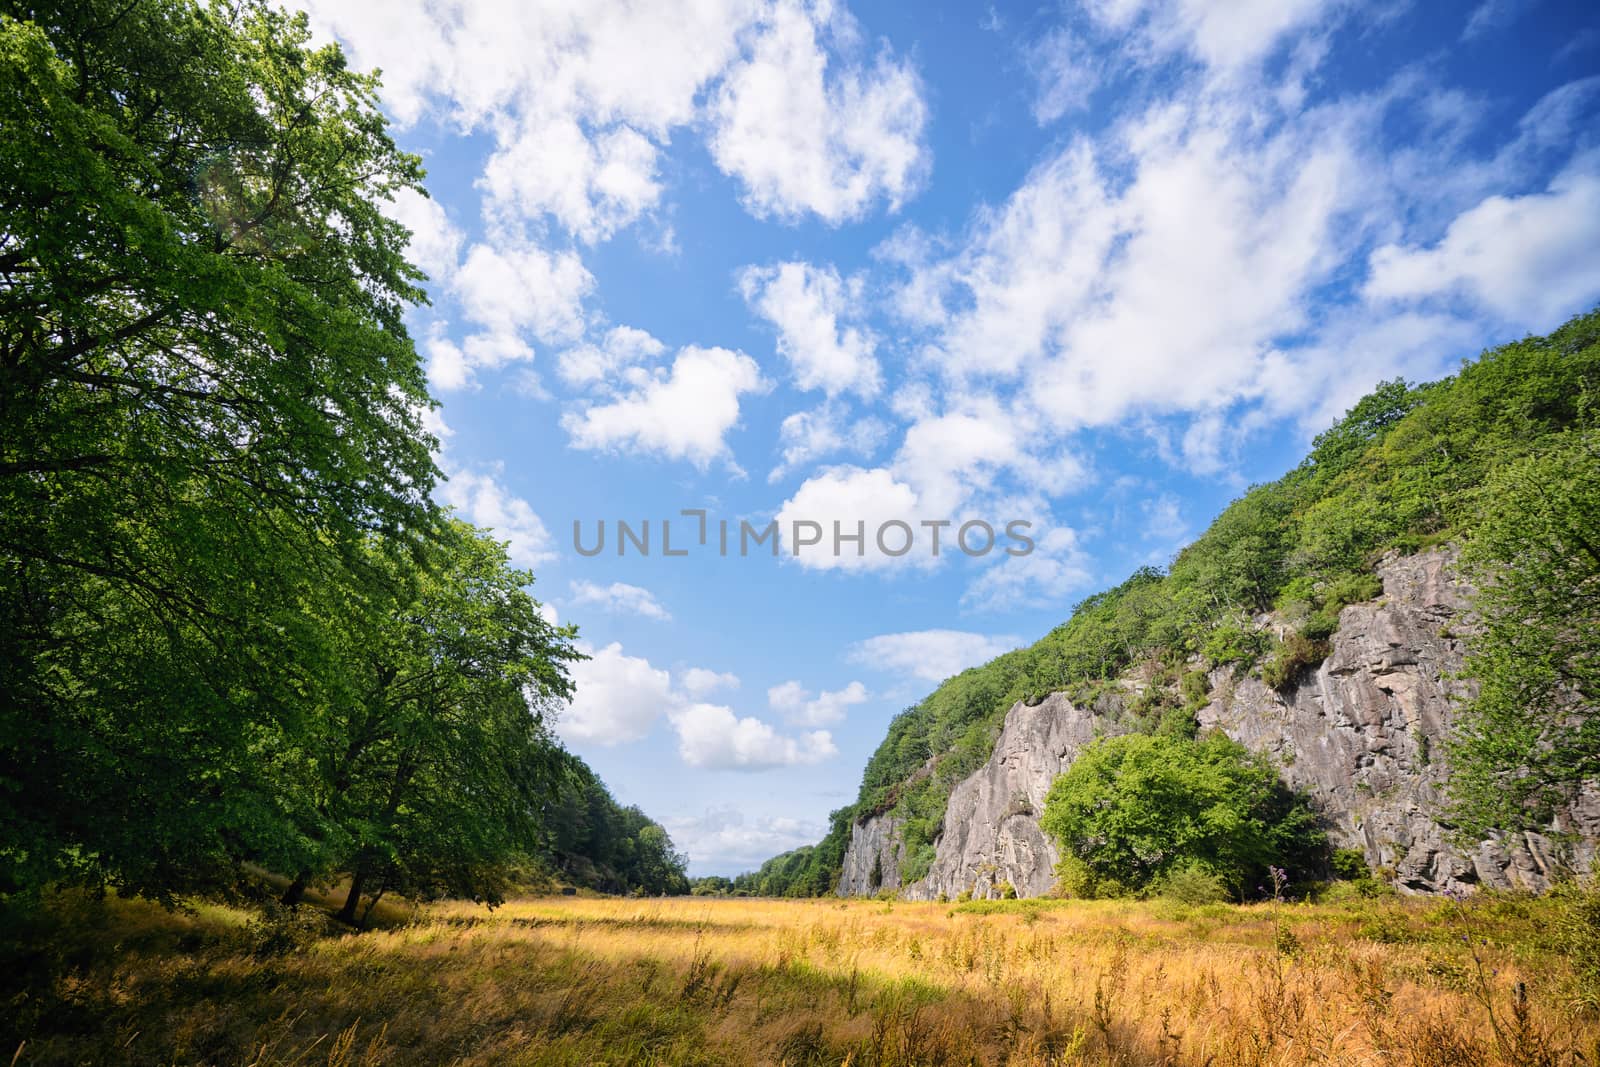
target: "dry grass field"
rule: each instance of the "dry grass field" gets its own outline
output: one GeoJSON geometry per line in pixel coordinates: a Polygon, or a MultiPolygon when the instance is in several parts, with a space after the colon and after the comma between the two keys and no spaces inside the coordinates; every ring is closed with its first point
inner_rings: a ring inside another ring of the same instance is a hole
{"type": "Polygon", "coordinates": [[[0,1011],[0,1063],[33,1064],[218,1064],[237,1065],[508,1064],[1075,1065],[1572,1065],[1600,1063],[1600,1027],[1582,971],[1594,962],[1572,948],[1594,917],[1594,904],[1493,896],[1470,901],[1351,899],[1340,903],[1183,906],[1167,902],[1015,901],[963,905],[877,901],[526,899],[493,910],[459,903],[383,912],[378,930],[340,934],[309,908],[297,920],[213,904],[173,913],[143,902],[63,897],[9,937],[0,1011]]]}

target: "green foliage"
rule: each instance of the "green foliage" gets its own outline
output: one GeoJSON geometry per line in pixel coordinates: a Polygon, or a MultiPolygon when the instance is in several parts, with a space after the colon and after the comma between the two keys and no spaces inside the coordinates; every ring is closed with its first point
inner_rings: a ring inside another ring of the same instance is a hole
{"type": "Polygon", "coordinates": [[[1271,688],[1281,690],[1292,688],[1306,670],[1320,664],[1328,655],[1329,645],[1326,640],[1314,638],[1302,632],[1292,632],[1284,639],[1270,658],[1262,664],[1261,675],[1263,682],[1271,688]]]}
{"type": "MultiPolygon", "coordinates": [[[[666,831],[635,806],[619,806],[601,780],[578,757],[560,753],[567,765],[563,784],[547,808],[543,820],[544,837],[536,855],[564,881],[609,893],[621,894],[638,892],[652,896],[684,894],[692,888],[685,872],[687,858],[674,847],[666,831]]],[[[731,879],[695,879],[693,893],[732,892],[731,879]]]]}
{"type": "MultiPolygon", "coordinates": [[[[409,235],[381,209],[396,193],[421,190],[421,161],[396,149],[377,104],[377,78],[351,71],[338,47],[313,45],[307,20],[254,0],[202,6],[190,0],[80,0],[0,7],[0,351],[0,728],[0,896],[24,897],[55,881],[76,882],[160,897],[235,886],[250,865],[296,876],[287,898],[346,873],[353,883],[344,917],[385,891],[495,899],[518,867],[546,856],[547,815],[576,772],[549,732],[551,705],[568,697],[573,630],[550,627],[501,544],[436,509],[425,378],[403,316],[425,298],[422,273],[403,258],[409,235]]],[[[617,828],[632,854],[606,870],[617,885],[668,889],[686,884],[666,833],[634,811],[617,828]]]]}
{"type": "Polygon", "coordinates": [[[1216,667],[1254,663],[1266,646],[1266,636],[1253,627],[1226,621],[1212,630],[1202,647],[1202,653],[1208,662],[1216,667]]]}
{"type": "Polygon", "coordinates": [[[1331,856],[1330,863],[1333,874],[1341,880],[1353,881],[1372,877],[1363,850],[1352,848],[1340,848],[1334,850],[1331,856]]]}
{"type": "Polygon", "coordinates": [[[1158,895],[1188,905],[1202,905],[1222,902],[1228,899],[1228,891],[1221,878],[1214,872],[1199,864],[1190,863],[1175,866],[1160,877],[1153,887],[1158,895]]]}
{"type": "Polygon", "coordinates": [[[1157,884],[1181,867],[1210,873],[1236,895],[1243,897],[1266,877],[1269,865],[1288,866],[1305,872],[1320,867],[1323,837],[1308,806],[1284,787],[1274,767],[1218,732],[1196,741],[1138,734],[1103,739],[1085,748],[1051,787],[1040,826],[1060,842],[1063,856],[1071,859],[1065,873],[1078,884],[1065,886],[1082,895],[1105,895],[1113,885],[1135,891],[1157,884]]]}
{"type": "Polygon", "coordinates": [[[1477,697],[1462,709],[1452,754],[1456,816],[1465,832],[1479,834],[1493,827],[1514,830],[1547,825],[1556,805],[1571,798],[1582,783],[1600,776],[1600,429],[1590,425],[1546,438],[1529,454],[1496,473],[1482,491],[1486,515],[1467,545],[1466,561],[1481,590],[1476,604],[1483,623],[1472,643],[1466,669],[1480,683],[1477,697]]]}

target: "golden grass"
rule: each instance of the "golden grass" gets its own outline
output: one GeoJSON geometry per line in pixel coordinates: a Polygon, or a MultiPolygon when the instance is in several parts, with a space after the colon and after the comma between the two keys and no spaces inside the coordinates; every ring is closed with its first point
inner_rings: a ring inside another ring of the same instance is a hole
{"type": "Polygon", "coordinates": [[[412,921],[358,935],[335,933],[318,913],[280,921],[220,905],[174,914],[141,902],[59,899],[29,928],[0,982],[0,1064],[21,1044],[18,1064],[715,1064],[855,1065],[989,1064],[1356,1065],[1600,1065],[1600,1022],[1574,1011],[1570,973],[1547,933],[1549,901],[1493,897],[1464,905],[1424,900],[1354,901],[1342,904],[1185,907],[1157,902],[1012,902],[989,906],[867,901],[528,899],[494,910],[452,903],[420,908],[412,921]]]}

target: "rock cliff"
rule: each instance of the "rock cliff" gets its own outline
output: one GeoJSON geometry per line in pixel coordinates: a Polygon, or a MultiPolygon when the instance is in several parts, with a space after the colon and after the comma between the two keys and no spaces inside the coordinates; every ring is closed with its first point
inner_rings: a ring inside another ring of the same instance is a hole
{"type": "MultiPolygon", "coordinates": [[[[1273,755],[1291,785],[1306,792],[1323,813],[1333,845],[1362,849],[1370,865],[1391,871],[1398,887],[1426,893],[1476,885],[1544,889],[1562,865],[1586,871],[1600,840],[1600,791],[1588,791],[1558,816],[1552,832],[1486,840],[1469,850],[1454,845],[1439,820],[1447,771],[1443,755],[1454,702],[1468,691],[1459,676],[1463,661],[1468,592],[1454,573],[1450,553],[1435,551],[1387,558],[1378,568],[1385,590],[1381,599],[1344,608],[1326,660],[1286,692],[1275,691],[1253,676],[1235,679],[1228,668],[1212,673],[1212,701],[1197,714],[1202,728],[1218,727],[1244,745],[1273,755]]],[[[1057,853],[1036,822],[1051,782],[1094,737],[1120,731],[1115,720],[1075,706],[1059,692],[1035,706],[1020,703],[1010,709],[990,760],[952,791],[933,863],[926,876],[906,886],[899,882],[903,851],[892,812],[854,825],[838,892],[852,896],[892,888],[915,900],[972,890],[975,897],[991,896],[1007,881],[1024,897],[1050,891],[1057,853]]],[[[1281,628],[1282,621],[1267,616],[1261,625],[1281,628]]]]}

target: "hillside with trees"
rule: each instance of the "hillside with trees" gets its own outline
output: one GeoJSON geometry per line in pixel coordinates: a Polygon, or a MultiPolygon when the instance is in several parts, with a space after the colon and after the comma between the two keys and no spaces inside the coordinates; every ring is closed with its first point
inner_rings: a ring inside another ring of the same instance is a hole
{"type": "Polygon", "coordinates": [[[886,811],[898,817],[907,854],[902,885],[927,873],[952,788],[988,759],[1008,707],[1060,690],[1085,707],[1111,696],[1137,733],[1188,740],[1196,733],[1195,711],[1207,701],[1207,672],[1222,666],[1254,673],[1272,687],[1288,687],[1325,657],[1342,607],[1378,595],[1373,566],[1383,553],[1456,543],[1481,594],[1475,606],[1486,624],[1470,645],[1468,672],[1480,684],[1480,696],[1458,711],[1452,820],[1465,833],[1540,826],[1555,805],[1600,773],[1600,645],[1600,552],[1600,426],[1594,401],[1600,389],[1600,311],[1575,318],[1553,333],[1491,348],[1446,380],[1416,385],[1384,382],[1314,441],[1305,461],[1276,481],[1248,489],[1164,570],[1144,567],[1119,586],[1079,602],[1067,621],[1033,644],[956,675],[896,717],[866,766],[856,802],[833,813],[822,842],[775,858],[745,879],[762,894],[804,896],[833,892],[853,824],[886,811]],[[1134,697],[1122,691],[1118,680],[1138,665],[1163,682],[1134,697]],[[1281,640],[1252,621],[1267,611],[1294,623],[1281,640]]]}

